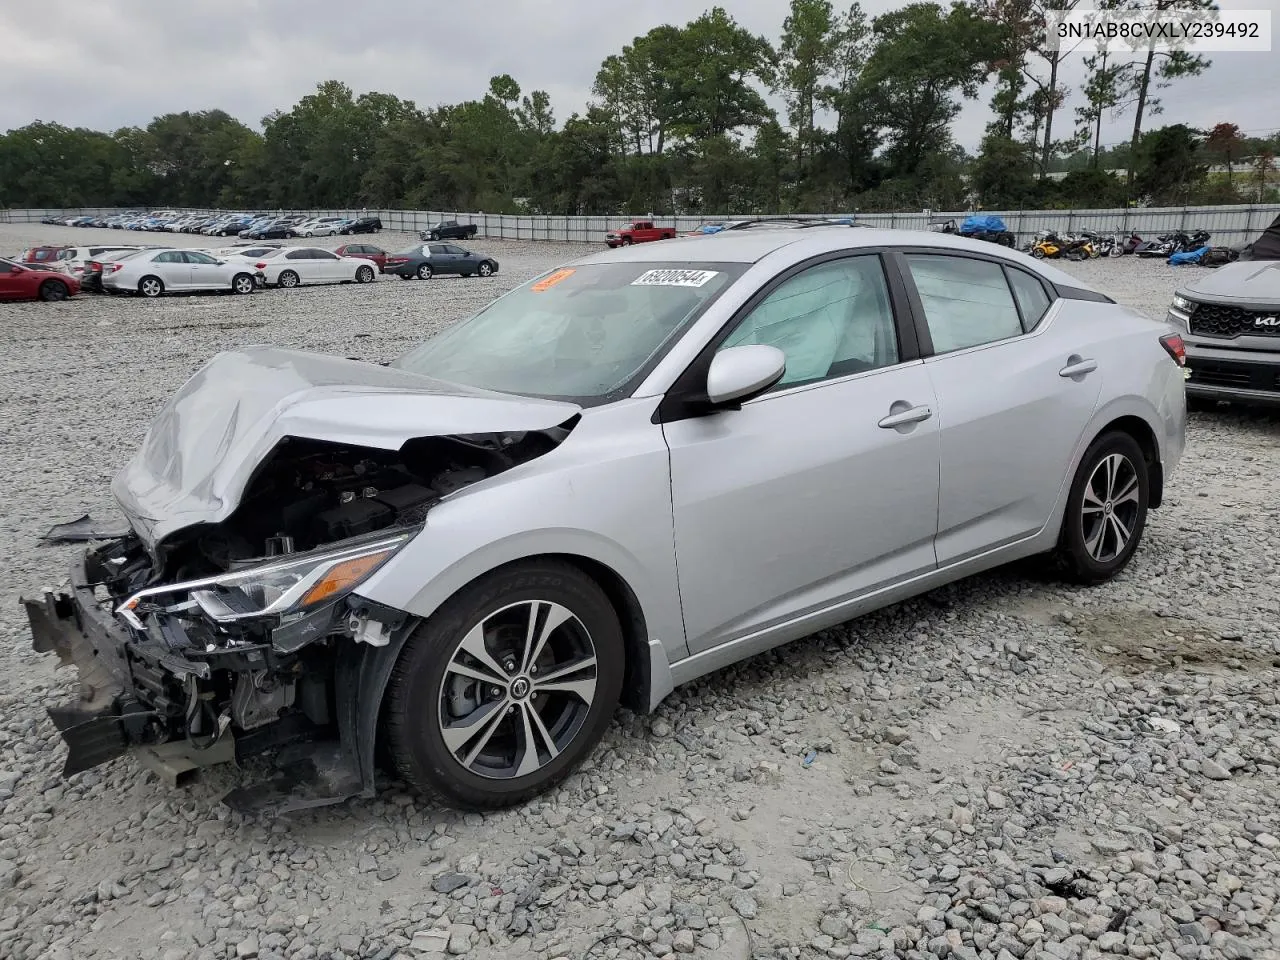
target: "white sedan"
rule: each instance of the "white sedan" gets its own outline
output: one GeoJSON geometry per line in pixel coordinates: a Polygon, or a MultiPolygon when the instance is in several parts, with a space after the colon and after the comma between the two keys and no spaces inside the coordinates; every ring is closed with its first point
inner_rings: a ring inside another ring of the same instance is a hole
{"type": "Polygon", "coordinates": [[[300,224],[293,229],[297,235],[308,238],[323,236],[333,236],[337,234],[341,224],[339,219],[322,219],[300,224]]]}
{"type": "Polygon", "coordinates": [[[137,293],[148,298],[158,297],[167,292],[211,291],[222,290],[242,294],[252,293],[259,282],[260,272],[250,263],[224,261],[202,251],[167,248],[141,250],[135,254],[120,258],[103,265],[102,286],[109,292],[137,293]]]}
{"type": "Polygon", "coordinates": [[[340,256],[330,251],[316,248],[295,247],[277,249],[263,255],[252,267],[262,273],[266,284],[289,288],[308,283],[342,283],[346,282],[369,283],[377,278],[377,269],[368,259],[340,256]]]}

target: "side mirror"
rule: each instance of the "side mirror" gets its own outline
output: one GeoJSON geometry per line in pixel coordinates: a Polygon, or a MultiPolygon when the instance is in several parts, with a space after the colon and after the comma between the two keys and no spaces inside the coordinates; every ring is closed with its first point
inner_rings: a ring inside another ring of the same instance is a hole
{"type": "Polygon", "coordinates": [[[763,393],[776,384],[785,375],[786,355],[776,347],[765,345],[744,345],[723,350],[714,355],[707,375],[707,399],[714,405],[723,405],[743,402],[763,393]]]}

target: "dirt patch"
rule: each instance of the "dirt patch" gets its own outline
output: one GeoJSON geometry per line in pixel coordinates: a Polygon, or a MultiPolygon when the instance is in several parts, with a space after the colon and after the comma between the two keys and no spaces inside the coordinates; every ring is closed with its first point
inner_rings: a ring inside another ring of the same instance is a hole
{"type": "Polygon", "coordinates": [[[1168,672],[1183,671],[1211,674],[1235,673],[1275,667],[1280,658],[1249,647],[1239,639],[1225,639],[1216,631],[1189,618],[1158,616],[1151,611],[1119,609],[1096,614],[1075,614],[1070,625],[1091,654],[1108,668],[1127,674],[1138,674],[1150,671],[1168,672]]]}

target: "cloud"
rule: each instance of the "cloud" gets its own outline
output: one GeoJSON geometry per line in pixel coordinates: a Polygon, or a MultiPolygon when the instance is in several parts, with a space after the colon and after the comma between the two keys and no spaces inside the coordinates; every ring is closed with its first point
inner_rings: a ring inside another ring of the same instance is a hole
{"type": "MultiPolygon", "coordinates": [[[[5,58],[0,65],[0,130],[23,125],[35,119],[107,130],[143,123],[164,112],[221,108],[253,126],[274,109],[286,109],[326,79],[342,80],[358,93],[376,89],[410,99],[425,108],[482,96],[492,75],[510,73],[526,92],[544,88],[551,96],[558,120],[584,108],[600,60],[661,22],[685,23],[711,3],[694,5],[685,0],[650,0],[637,4],[611,4],[590,0],[564,0],[553,6],[499,0],[485,5],[362,4],[348,0],[65,0],[42,0],[38,13],[6,20],[5,58]]],[[[1214,65],[1206,76],[1184,80],[1161,94],[1166,113],[1148,120],[1147,126],[1180,121],[1203,127],[1227,119],[1246,130],[1267,131],[1277,124],[1271,92],[1280,84],[1280,58],[1261,54],[1213,54],[1214,65]]],[[[739,0],[732,13],[746,28],[776,40],[787,11],[787,0],[739,0]]],[[[990,91],[966,104],[955,129],[960,143],[973,150],[989,117],[990,91]]],[[[1104,121],[1103,142],[1127,142],[1132,116],[1104,121]]],[[[1077,57],[1064,69],[1064,81],[1077,92],[1085,77],[1077,57]]],[[[1069,132],[1078,95],[1057,115],[1055,126],[1069,132]]],[[[1280,0],[1246,0],[1223,5],[1278,9],[1280,0]]],[[[899,5],[888,0],[869,0],[862,5],[872,15],[899,5]]]]}

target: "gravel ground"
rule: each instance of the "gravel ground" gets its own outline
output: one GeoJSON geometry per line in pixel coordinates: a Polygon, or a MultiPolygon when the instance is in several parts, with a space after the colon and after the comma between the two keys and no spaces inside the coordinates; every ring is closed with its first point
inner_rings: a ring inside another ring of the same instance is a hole
{"type": "MultiPolygon", "coordinates": [[[[1230,412],[1192,417],[1187,455],[1127,572],[1095,590],[1064,589],[1027,569],[1004,570],[955,585],[766,654],[678,690],[652,718],[621,714],[591,762],[553,794],[520,809],[481,817],[437,809],[389,781],[377,798],[272,822],[247,821],[216,802],[237,774],[221,772],[182,792],[167,789],[126,759],[62,782],[63,749],[42,708],[67,696],[73,674],[30,652],[18,594],[60,581],[72,548],[36,548],[35,539],[52,521],[112,513],[105,489],[160,402],[216,349],[260,341],[383,360],[582,246],[476,241],[503,263],[499,277],[262,292],[251,297],[99,298],[5,307],[0,373],[0,434],[9,480],[4,538],[10,560],[0,572],[0,958],[183,960],[187,958],[631,958],[682,955],[710,958],[900,957],[1011,960],[1091,958],[1280,958],[1280,553],[1272,479],[1280,462],[1280,424],[1264,415],[1230,412]]],[[[1128,260],[1066,265],[1140,309],[1161,316],[1180,275],[1163,264],[1128,260]]],[[[89,243],[94,232],[13,224],[0,228],[0,251],[55,239],[89,243]]]]}

